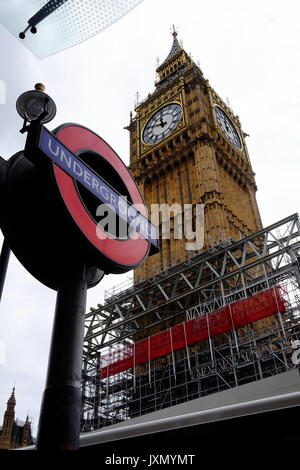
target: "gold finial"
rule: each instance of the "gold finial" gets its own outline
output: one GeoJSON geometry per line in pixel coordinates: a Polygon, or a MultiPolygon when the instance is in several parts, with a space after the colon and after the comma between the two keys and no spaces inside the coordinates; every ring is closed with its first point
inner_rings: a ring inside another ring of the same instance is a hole
{"type": "Polygon", "coordinates": [[[45,91],[45,85],[42,83],[36,83],[34,87],[36,89],[34,90],[41,91],[45,91]]]}

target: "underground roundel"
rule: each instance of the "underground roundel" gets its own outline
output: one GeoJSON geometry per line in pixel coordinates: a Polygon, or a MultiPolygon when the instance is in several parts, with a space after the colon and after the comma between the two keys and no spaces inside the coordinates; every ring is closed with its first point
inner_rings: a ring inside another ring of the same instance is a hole
{"type": "Polygon", "coordinates": [[[55,178],[63,201],[77,227],[81,232],[95,253],[100,256],[102,266],[97,266],[107,272],[125,272],[141,264],[146,258],[149,253],[150,245],[157,247],[157,234],[156,227],[149,222],[140,192],[134,180],[123,162],[109,145],[100,137],[91,130],[76,124],[64,124],[51,133],[43,126],[38,147],[52,159],[55,178]],[[108,230],[105,222],[114,212],[116,224],[111,224],[108,230]]]}

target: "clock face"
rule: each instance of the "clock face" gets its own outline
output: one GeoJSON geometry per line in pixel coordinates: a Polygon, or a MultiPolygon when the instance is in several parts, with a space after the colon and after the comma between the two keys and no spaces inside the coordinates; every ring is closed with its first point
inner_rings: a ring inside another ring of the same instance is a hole
{"type": "Polygon", "coordinates": [[[177,126],[181,118],[182,114],[182,109],[180,105],[176,103],[172,103],[165,106],[158,110],[148,121],[144,129],[143,134],[143,141],[147,144],[153,144],[157,143],[161,141],[171,133],[177,126]]]}
{"type": "Polygon", "coordinates": [[[215,106],[214,108],[217,121],[222,131],[225,136],[237,149],[241,150],[242,148],[242,144],[240,138],[236,129],[234,125],[223,109],[218,106],[215,106]]]}

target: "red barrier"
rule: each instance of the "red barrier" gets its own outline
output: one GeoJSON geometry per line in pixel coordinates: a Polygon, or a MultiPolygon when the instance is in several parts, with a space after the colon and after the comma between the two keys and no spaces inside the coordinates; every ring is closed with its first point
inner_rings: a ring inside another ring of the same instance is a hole
{"type": "Polygon", "coordinates": [[[239,328],[255,321],[272,315],[278,312],[284,313],[286,309],[286,303],[280,293],[280,286],[275,286],[277,287],[266,290],[248,298],[238,301],[214,311],[206,315],[197,317],[151,336],[134,344],[101,357],[101,373],[103,378],[110,376],[138,365],[148,362],[150,352],[150,360],[160,357],[169,353],[192,345],[211,336],[214,336],[224,332],[239,328]]]}

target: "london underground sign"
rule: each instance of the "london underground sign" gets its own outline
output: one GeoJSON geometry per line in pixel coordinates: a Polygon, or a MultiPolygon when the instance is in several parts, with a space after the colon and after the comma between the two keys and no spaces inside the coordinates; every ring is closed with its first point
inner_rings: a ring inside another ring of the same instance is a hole
{"type": "MultiPolygon", "coordinates": [[[[100,202],[108,204],[121,219],[135,227],[136,231],[145,239],[158,248],[158,229],[152,223],[121,195],[108,183],[90,168],[55,136],[44,127],[42,126],[39,144],[40,150],[50,158],[58,166],[62,169],[76,181],[80,183],[99,199],[100,202]]],[[[90,141],[94,141],[91,146],[96,152],[98,150],[112,165],[116,163],[119,171],[120,165],[118,161],[118,157],[106,143],[98,136],[82,126],[71,124],[63,127],[71,132],[64,132],[64,138],[68,145],[76,148],[79,141],[82,146],[83,140],[88,145],[90,141]]],[[[137,188],[133,187],[133,198],[139,200],[139,207],[142,201],[137,193],[137,188]]],[[[56,169],[56,174],[60,173],[56,169]]],[[[123,167],[121,170],[124,173],[123,167]]]]}
{"type": "Polygon", "coordinates": [[[158,251],[158,232],[156,227],[149,221],[140,191],[127,168],[110,145],[94,132],[78,124],[63,124],[51,132],[42,125],[36,125],[34,120],[30,125],[24,152],[20,152],[13,157],[8,171],[6,197],[7,203],[3,209],[6,213],[1,227],[13,252],[26,269],[43,284],[57,290],[60,282],[77,258],[82,258],[85,262],[88,274],[88,287],[93,287],[101,278],[101,273],[125,273],[143,263],[149,255],[154,254],[158,251]],[[108,232],[103,223],[103,217],[97,215],[100,207],[107,208],[115,217],[117,226],[116,233],[108,232]],[[20,212],[20,204],[26,209],[20,212]]]}
{"type": "Polygon", "coordinates": [[[55,136],[42,127],[39,143],[39,147],[53,162],[54,175],[62,198],[72,218],[87,240],[101,257],[100,263],[105,272],[125,272],[141,264],[149,254],[157,252],[157,229],[145,218],[146,210],[139,190],[134,180],[123,162],[109,145],[100,137],[92,131],[82,126],[75,124],[66,124],[61,126],[54,131],[55,136]],[[126,224],[131,220],[137,229],[136,233],[124,238],[109,235],[102,230],[94,215],[100,201],[110,206],[126,224]],[[96,200],[96,204],[91,204],[91,199],[84,197],[77,182],[90,192],[96,200]],[[112,184],[121,186],[120,190],[126,193],[127,199],[131,199],[131,205],[113,188],[112,184]],[[111,180],[111,184],[99,175],[105,170],[106,177],[111,180]],[[133,206],[138,206],[145,214],[138,213],[133,206]],[[84,156],[89,161],[91,165],[86,165],[83,161],[84,156]],[[97,173],[91,169],[92,165],[98,168],[97,173]]]}

